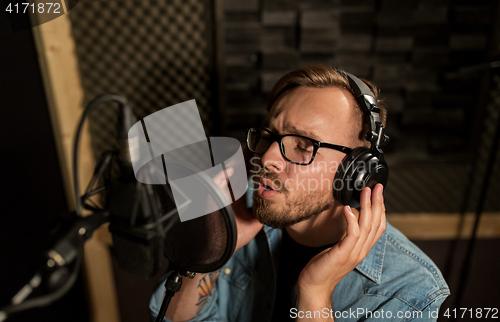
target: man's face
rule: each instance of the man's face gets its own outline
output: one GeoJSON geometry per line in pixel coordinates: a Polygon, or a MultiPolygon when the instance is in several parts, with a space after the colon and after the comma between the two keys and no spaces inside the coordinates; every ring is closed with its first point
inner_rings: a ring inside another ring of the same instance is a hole
{"type": "MultiPolygon", "coordinates": [[[[253,196],[254,203],[253,208],[254,216],[262,223],[275,228],[282,228],[310,218],[332,208],[335,203],[332,191],[332,185],[337,168],[345,156],[342,152],[325,148],[319,148],[313,162],[307,166],[293,164],[285,160],[280,151],[279,142],[274,142],[265,153],[252,161],[254,165],[252,178],[255,183],[256,190],[253,196]]],[[[360,126],[361,120],[357,120],[354,105],[354,99],[348,91],[337,87],[317,88],[298,87],[284,94],[272,107],[264,123],[264,127],[276,134],[297,134],[312,138],[322,142],[351,147],[355,146],[353,135],[360,126]]]]}

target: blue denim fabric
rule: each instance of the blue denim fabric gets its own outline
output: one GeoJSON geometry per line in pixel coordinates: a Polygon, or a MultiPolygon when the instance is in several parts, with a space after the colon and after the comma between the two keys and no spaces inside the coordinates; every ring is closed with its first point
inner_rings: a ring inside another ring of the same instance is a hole
{"type": "MultiPolygon", "coordinates": [[[[335,321],[435,321],[438,315],[437,311],[450,292],[445,280],[432,260],[393,226],[387,223],[387,229],[364,260],[337,285],[331,298],[335,321]]],[[[279,251],[282,234],[282,230],[266,227],[247,245],[237,251],[221,271],[212,296],[192,321],[270,321],[274,305],[276,288],[277,261],[276,256],[279,251]]],[[[157,317],[165,290],[163,284],[154,293],[150,302],[150,311],[152,322],[157,317]]]]}

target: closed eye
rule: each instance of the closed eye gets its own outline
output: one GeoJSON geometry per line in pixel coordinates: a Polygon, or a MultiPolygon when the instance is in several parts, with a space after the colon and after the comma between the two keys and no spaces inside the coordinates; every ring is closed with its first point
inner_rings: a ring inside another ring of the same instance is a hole
{"type": "Polygon", "coordinates": [[[306,149],[303,148],[298,145],[297,144],[296,148],[301,151],[304,152],[312,152],[312,150],[306,149]]]}

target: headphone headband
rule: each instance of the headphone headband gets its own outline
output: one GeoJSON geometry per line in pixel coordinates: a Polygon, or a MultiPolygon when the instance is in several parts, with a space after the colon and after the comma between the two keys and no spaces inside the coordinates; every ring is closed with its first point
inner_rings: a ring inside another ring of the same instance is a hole
{"type": "Polygon", "coordinates": [[[389,142],[389,137],[385,134],[385,130],[380,115],[381,110],[378,105],[375,95],[365,83],[352,74],[337,70],[349,81],[354,94],[355,99],[365,113],[370,125],[370,131],[365,134],[365,138],[371,143],[371,147],[357,147],[343,159],[342,163],[337,169],[333,186],[333,194],[335,199],[339,201],[342,205],[349,205],[357,209],[360,205],[360,192],[365,187],[372,188],[379,183],[386,187],[388,180],[389,170],[382,151],[381,146],[389,142]]]}
{"type": "Polygon", "coordinates": [[[380,117],[380,111],[381,111],[376,98],[374,94],[368,86],[361,80],[355,76],[347,72],[342,72],[345,74],[354,93],[355,99],[362,109],[366,109],[369,120],[370,128],[370,132],[366,133],[365,137],[371,144],[371,150],[375,152],[378,157],[383,157],[383,152],[380,146],[386,145],[389,141],[389,137],[385,134],[385,130],[380,117]]]}
{"type": "Polygon", "coordinates": [[[368,101],[371,105],[375,105],[378,109],[377,101],[374,94],[369,87],[365,83],[355,76],[347,72],[345,72],[346,75],[349,81],[350,85],[354,92],[355,96],[357,100],[362,97],[363,98],[368,101]]]}

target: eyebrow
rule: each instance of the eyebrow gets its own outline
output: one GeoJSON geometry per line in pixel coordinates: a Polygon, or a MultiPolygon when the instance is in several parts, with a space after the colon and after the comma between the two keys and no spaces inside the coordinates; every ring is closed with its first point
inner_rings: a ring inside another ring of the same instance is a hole
{"type": "Polygon", "coordinates": [[[292,124],[286,124],[284,128],[289,130],[291,134],[296,134],[308,137],[314,139],[318,141],[322,141],[320,137],[315,134],[314,132],[297,128],[297,127],[292,124]]]}
{"type": "MultiPolygon", "coordinates": [[[[311,138],[321,142],[321,138],[311,131],[300,129],[298,128],[294,125],[290,123],[286,123],[284,126],[284,129],[288,130],[289,134],[295,134],[311,138]]],[[[270,128],[272,129],[270,130],[275,130],[275,128],[271,128],[268,121],[264,122],[263,126],[270,128]]]]}

